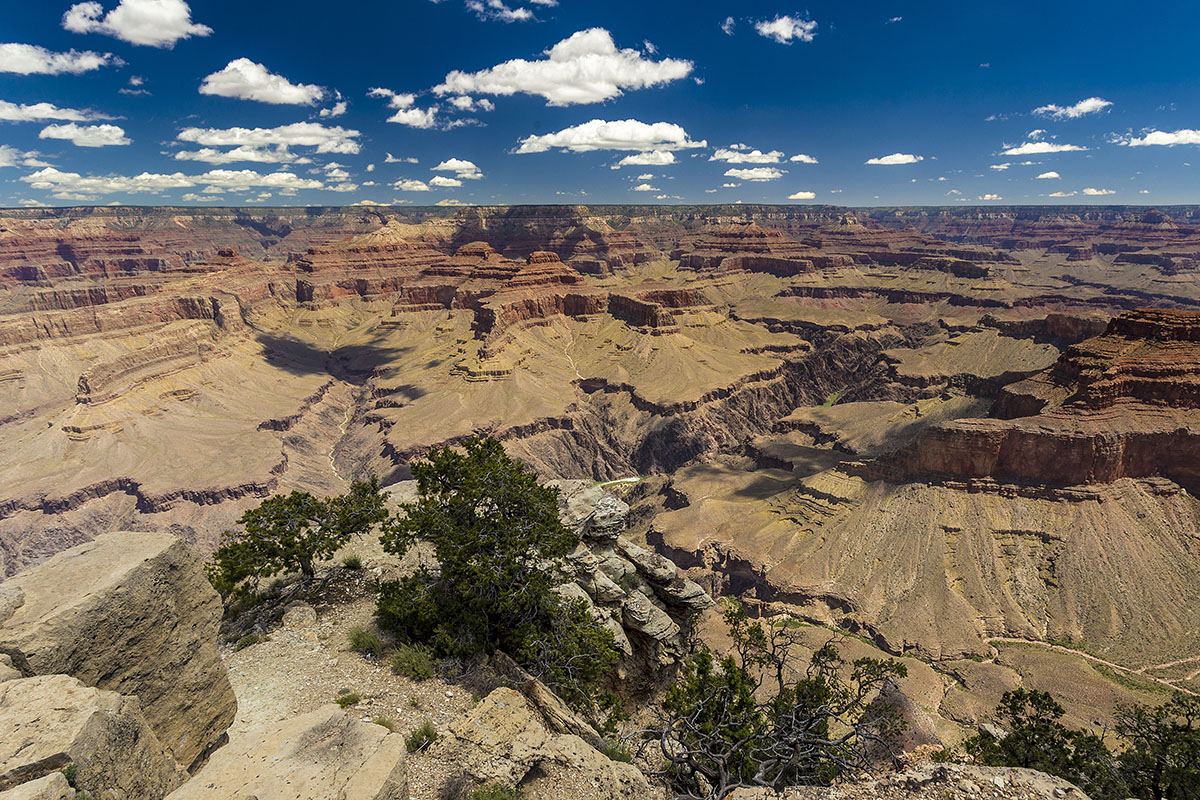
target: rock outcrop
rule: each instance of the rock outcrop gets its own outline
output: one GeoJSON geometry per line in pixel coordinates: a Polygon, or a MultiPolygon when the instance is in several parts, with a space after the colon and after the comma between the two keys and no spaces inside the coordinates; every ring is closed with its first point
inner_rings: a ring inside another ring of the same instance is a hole
{"type": "Polygon", "coordinates": [[[145,719],[159,740],[182,766],[190,766],[221,742],[236,710],[236,701],[216,645],[222,602],[204,575],[199,557],[181,541],[166,534],[124,532],[107,534],[59,554],[40,565],[0,584],[1,607],[12,611],[0,621],[0,648],[26,676],[65,674],[87,685],[138,698],[145,719]]]}
{"type": "Polygon", "coordinates": [[[192,779],[168,796],[170,800],[243,800],[252,797],[262,800],[408,800],[405,747],[402,736],[377,725],[356,720],[336,706],[329,705],[304,715],[262,729],[247,732],[216,752],[192,779]]]}
{"type": "Polygon", "coordinates": [[[44,780],[49,774],[73,767],[75,786],[90,793],[97,800],[160,800],[188,777],[152,731],[137,699],[90,687],[67,675],[50,675],[0,682],[0,790],[40,781],[43,786],[20,789],[29,796],[38,797],[37,792],[61,792],[61,784],[44,780]]]}
{"type": "Polygon", "coordinates": [[[466,716],[451,723],[448,735],[434,744],[433,755],[454,764],[477,784],[496,783],[519,787],[530,800],[546,800],[580,796],[581,789],[598,800],[642,800],[655,796],[644,775],[631,764],[612,761],[576,735],[550,733],[544,720],[524,696],[510,689],[502,688],[493,691],[466,716]]]}

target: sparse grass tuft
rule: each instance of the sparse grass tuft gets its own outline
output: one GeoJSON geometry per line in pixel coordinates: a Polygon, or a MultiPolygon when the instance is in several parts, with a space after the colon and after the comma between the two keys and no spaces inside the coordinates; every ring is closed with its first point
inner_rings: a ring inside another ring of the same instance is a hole
{"type": "Polygon", "coordinates": [[[469,796],[469,800],[524,800],[525,796],[523,792],[518,788],[502,784],[490,784],[479,788],[472,792],[469,796]]]}
{"type": "Polygon", "coordinates": [[[350,691],[350,692],[341,693],[336,697],[335,702],[344,709],[358,704],[362,698],[357,692],[350,691]]]}
{"type": "Polygon", "coordinates": [[[421,725],[411,731],[405,740],[407,750],[411,753],[425,750],[437,740],[438,735],[431,721],[425,720],[421,725]]]}
{"type": "Polygon", "coordinates": [[[235,651],[240,651],[248,647],[267,641],[268,637],[257,634],[249,634],[238,640],[235,646],[235,651]]]}
{"type": "Polygon", "coordinates": [[[356,553],[352,553],[344,556],[341,560],[343,567],[350,570],[361,570],[363,566],[363,562],[361,556],[356,553]]]}
{"type": "Polygon", "coordinates": [[[434,674],[434,665],[431,653],[427,648],[405,644],[400,646],[392,655],[391,667],[394,674],[404,676],[414,681],[419,682],[432,678],[434,674]]]}
{"type": "Polygon", "coordinates": [[[633,763],[633,752],[619,740],[612,740],[604,739],[600,748],[600,752],[613,761],[625,763],[633,763]]]}
{"type": "Polygon", "coordinates": [[[387,716],[374,716],[371,721],[375,724],[385,728],[390,732],[394,732],[396,728],[396,722],[387,716]]]}
{"type": "Polygon", "coordinates": [[[351,649],[363,655],[378,658],[383,655],[384,647],[380,637],[375,632],[362,627],[354,627],[349,631],[348,638],[351,649]]]}

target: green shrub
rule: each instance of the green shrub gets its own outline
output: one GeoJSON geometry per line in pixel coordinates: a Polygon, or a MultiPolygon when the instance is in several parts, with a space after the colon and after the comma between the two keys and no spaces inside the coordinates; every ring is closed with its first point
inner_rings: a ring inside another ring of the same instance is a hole
{"type": "Polygon", "coordinates": [[[407,750],[411,753],[425,750],[437,740],[438,736],[437,732],[433,725],[429,720],[425,720],[421,725],[411,731],[405,740],[407,750]]]}
{"type": "Polygon", "coordinates": [[[235,646],[235,651],[240,651],[248,647],[267,641],[267,637],[257,634],[249,634],[238,640],[235,646]]]}
{"type": "Polygon", "coordinates": [[[633,763],[633,752],[619,740],[604,739],[600,748],[600,752],[613,761],[628,763],[633,763]]]}
{"type": "Polygon", "coordinates": [[[344,709],[358,704],[362,698],[357,692],[352,692],[341,693],[336,697],[335,702],[344,709]]]}
{"type": "Polygon", "coordinates": [[[355,553],[345,555],[341,560],[342,565],[347,569],[352,570],[362,570],[363,562],[361,556],[355,553]]]}
{"type": "Polygon", "coordinates": [[[524,800],[525,794],[518,788],[502,784],[489,784],[473,791],[469,796],[469,800],[524,800]]]}
{"type": "Polygon", "coordinates": [[[404,676],[414,681],[420,682],[432,678],[434,674],[434,666],[431,653],[428,648],[409,645],[402,645],[393,653],[391,661],[391,667],[394,674],[404,676]]]}
{"type": "Polygon", "coordinates": [[[391,732],[395,732],[396,724],[391,718],[382,715],[373,717],[371,722],[384,728],[391,732]]]}
{"type": "Polygon", "coordinates": [[[365,656],[369,655],[377,658],[382,656],[384,649],[383,643],[376,633],[363,627],[353,627],[348,634],[348,638],[351,649],[365,656]]]}
{"type": "Polygon", "coordinates": [[[66,779],[70,787],[75,788],[78,772],[78,767],[74,764],[70,764],[62,770],[62,773],[66,779]]]}

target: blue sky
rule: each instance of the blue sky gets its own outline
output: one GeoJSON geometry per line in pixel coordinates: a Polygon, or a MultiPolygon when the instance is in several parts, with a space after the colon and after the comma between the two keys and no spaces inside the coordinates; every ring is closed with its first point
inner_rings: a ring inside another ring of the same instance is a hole
{"type": "Polygon", "coordinates": [[[4,0],[0,21],[0,205],[160,204],[277,205],[564,203],[826,203],[842,205],[1099,204],[1199,203],[1192,162],[1200,163],[1200,62],[1195,46],[1200,4],[1180,1],[1134,6],[1127,2],[990,3],[886,1],[812,3],[535,0],[413,0],[334,4],[312,0],[102,0],[90,2],[4,0]]]}

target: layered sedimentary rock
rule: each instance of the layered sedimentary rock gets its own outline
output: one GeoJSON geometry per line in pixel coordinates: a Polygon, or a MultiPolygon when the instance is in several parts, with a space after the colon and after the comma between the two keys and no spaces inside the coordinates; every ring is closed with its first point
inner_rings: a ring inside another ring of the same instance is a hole
{"type": "Polygon", "coordinates": [[[148,725],[176,761],[188,767],[221,742],[236,710],[236,701],[216,644],[221,602],[204,575],[199,557],[177,538],[162,534],[125,532],[108,534],[66,551],[0,585],[6,611],[0,622],[0,651],[8,654],[23,675],[68,675],[87,685],[137,698],[148,725]]]}

